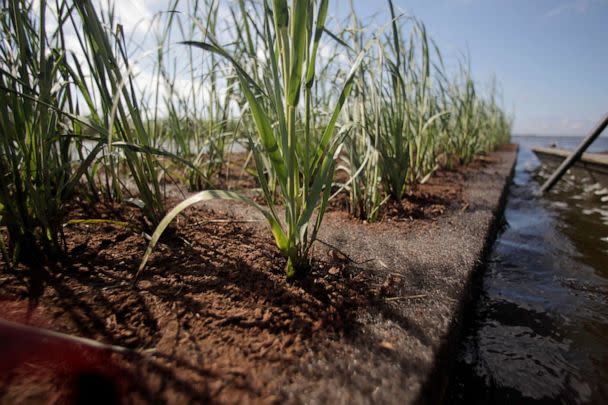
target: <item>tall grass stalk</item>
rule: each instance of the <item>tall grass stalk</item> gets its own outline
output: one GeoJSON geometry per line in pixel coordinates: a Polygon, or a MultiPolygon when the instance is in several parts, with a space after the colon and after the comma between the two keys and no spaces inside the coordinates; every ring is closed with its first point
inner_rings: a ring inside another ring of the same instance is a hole
{"type": "MultiPolygon", "coordinates": [[[[294,0],[290,3],[286,0],[273,0],[272,7],[265,1],[263,19],[265,48],[267,52],[267,75],[261,80],[257,80],[249,74],[227,49],[221,46],[212,38],[207,42],[187,42],[191,46],[199,47],[229,60],[237,72],[241,91],[245,95],[258,135],[250,139],[260,184],[269,207],[267,210],[257,206],[267,218],[278,248],[287,258],[286,273],[289,278],[306,272],[308,268],[308,253],[320,227],[331,190],[336,154],[344,136],[335,136],[336,124],[342,107],[352,88],[354,76],[362,56],[355,61],[336,102],[329,120],[322,129],[318,142],[313,144],[314,114],[311,103],[316,71],[317,54],[328,10],[328,0],[312,1],[294,0]],[[274,199],[268,186],[263,168],[262,156],[270,162],[270,169],[277,180],[280,194],[284,203],[284,216],[273,205],[274,199]],[[305,147],[299,149],[298,140],[301,136],[305,147]],[[302,97],[304,104],[302,113],[301,106],[302,97]]],[[[202,199],[213,198],[242,198],[226,192],[204,192],[177,206],[180,210],[202,199]]],[[[168,220],[178,214],[175,210],[168,214],[168,220]]],[[[163,230],[160,226],[153,237],[163,230]]]]}
{"type": "Polygon", "coordinates": [[[350,44],[347,48],[356,53],[365,52],[365,57],[355,77],[353,92],[344,109],[344,120],[350,124],[348,135],[345,140],[345,151],[341,156],[341,164],[337,166],[337,171],[343,171],[346,175],[346,182],[340,185],[348,190],[350,203],[349,207],[351,214],[358,218],[373,222],[378,218],[380,207],[387,200],[383,196],[380,171],[378,145],[379,135],[378,126],[380,114],[379,93],[377,86],[378,80],[375,74],[382,73],[382,60],[378,55],[377,49],[379,45],[376,33],[372,38],[367,38],[367,33],[357,15],[351,0],[350,26],[339,34],[343,41],[350,44]]]}
{"type": "Polygon", "coordinates": [[[385,59],[386,75],[380,77],[387,80],[379,85],[381,90],[379,111],[381,115],[378,126],[379,136],[378,144],[383,181],[387,192],[397,201],[401,199],[406,189],[406,184],[414,184],[424,178],[434,167],[434,144],[436,140],[435,124],[437,119],[447,113],[439,108],[433,88],[433,70],[435,65],[432,60],[433,46],[427,34],[424,24],[412,19],[413,25],[408,42],[404,41],[402,31],[403,27],[395,13],[392,1],[388,0],[392,18],[392,37],[383,51],[385,59]]]}
{"type": "Polygon", "coordinates": [[[83,174],[92,163],[102,146],[102,142],[93,145],[88,153],[78,149],[81,160],[74,160],[72,139],[82,135],[83,124],[74,119],[75,96],[69,82],[63,31],[65,21],[71,11],[63,2],[57,9],[57,27],[48,35],[46,25],[48,9],[45,0],[40,1],[36,10],[33,2],[21,0],[6,0],[0,13],[1,30],[3,37],[0,52],[0,165],[0,218],[8,233],[8,249],[3,246],[3,254],[10,256],[7,261],[37,266],[45,261],[58,259],[64,251],[62,225],[66,214],[65,203],[70,198],[83,174]]]}
{"type": "Polygon", "coordinates": [[[450,168],[471,162],[477,154],[490,151],[499,145],[509,142],[511,129],[511,120],[498,105],[496,84],[492,83],[488,94],[484,98],[480,93],[471,75],[469,63],[461,63],[459,72],[457,77],[451,81],[444,79],[442,86],[443,90],[441,102],[444,108],[450,112],[448,117],[442,117],[440,125],[439,146],[437,153],[444,157],[443,165],[450,168]]]}
{"type": "Polygon", "coordinates": [[[85,74],[76,61],[73,75],[88,106],[91,121],[105,130],[107,135],[108,165],[105,173],[109,181],[107,189],[112,197],[120,197],[124,188],[119,178],[117,160],[121,155],[112,152],[117,147],[124,156],[124,164],[128,167],[131,178],[135,184],[144,214],[150,226],[155,227],[165,215],[164,197],[159,183],[160,168],[154,154],[163,154],[155,148],[151,134],[147,131],[142,112],[135,90],[122,27],[118,24],[114,33],[109,32],[107,26],[114,27],[113,14],[111,10],[105,25],[92,3],[76,1],[75,6],[80,18],[80,22],[72,16],[76,34],[84,53],[89,73],[85,74]],[[99,94],[99,98],[95,101],[93,91],[99,94]],[[92,80],[92,86],[87,86],[92,80]]]}
{"type": "Polygon", "coordinates": [[[165,18],[159,17],[162,22],[157,37],[157,55],[153,72],[156,87],[152,93],[154,97],[152,120],[154,133],[162,133],[162,143],[178,154],[190,160],[195,168],[186,168],[186,178],[189,188],[194,191],[212,188],[224,171],[226,162],[225,153],[236,140],[235,121],[230,113],[235,97],[236,78],[230,71],[232,66],[215,55],[200,58],[200,53],[190,49],[185,50],[176,43],[193,40],[199,33],[204,39],[209,35],[216,36],[218,28],[218,16],[220,4],[217,0],[204,0],[183,1],[175,0],[165,18]],[[181,74],[187,74],[191,85],[185,88],[179,84],[186,82],[181,74]],[[160,110],[164,108],[166,112],[162,119],[160,110]]]}
{"type": "Polygon", "coordinates": [[[349,48],[361,49],[366,39],[374,45],[367,54],[356,78],[354,92],[345,109],[344,119],[352,125],[339,169],[350,175],[357,174],[348,184],[351,214],[370,221],[376,220],[380,205],[389,197],[397,201],[418,184],[424,182],[442,165],[452,167],[456,164],[466,164],[478,153],[490,150],[509,139],[510,123],[497,104],[495,85],[487,97],[481,97],[468,69],[461,67],[460,77],[450,80],[447,76],[440,51],[428,35],[424,24],[414,18],[398,15],[392,1],[387,2],[392,19],[388,23],[389,33],[382,36],[382,29],[374,33],[365,32],[355,12],[351,12],[349,27],[338,34],[341,41],[350,44],[349,48]]]}
{"type": "Polygon", "coordinates": [[[307,272],[310,252],[323,219],[337,169],[347,173],[339,188],[348,190],[352,214],[364,219],[377,220],[381,204],[389,198],[397,201],[441,166],[456,167],[510,139],[511,121],[500,106],[500,94],[494,82],[487,91],[473,80],[468,59],[456,74],[446,71],[441,55],[421,21],[398,14],[391,0],[387,2],[391,18],[381,30],[369,32],[353,10],[344,30],[328,27],[329,0],[238,0],[222,14],[220,0],[174,0],[157,16],[156,47],[152,85],[140,90],[135,79],[136,66],[112,6],[101,13],[92,2],[76,0],[3,0],[0,12],[0,207],[0,230],[8,235],[7,243],[0,237],[0,252],[12,262],[35,264],[60,257],[64,250],[62,227],[66,220],[66,204],[77,190],[91,202],[103,196],[122,202],[130,196],[142,208],[147,226],[155,230],[141,270],[164,229],[179,212],[200,201],[216,198],[243,200],[259,209],[268,221],[277,246],[287,259],[286,272],[289,277],[307,272]],[[239,193],[211,189],[226,170],[226,153],[235,142],[247,145],[266,204],[264,208],[239,193]],[[203,190],[167,213],[161,177],[171,175],[166,157],[186,168],[186,180],[192,190],[203,190]],[[227,23],[219,16],[229,15],[227,23]]]}

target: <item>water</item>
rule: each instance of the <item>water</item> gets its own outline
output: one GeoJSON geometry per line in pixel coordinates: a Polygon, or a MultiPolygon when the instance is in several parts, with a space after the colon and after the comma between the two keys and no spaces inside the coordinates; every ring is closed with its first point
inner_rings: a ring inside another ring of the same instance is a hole
{"type": "MultiPolygon", "coordinates": [[[[482,281],[480,296],[460,350],[455,376],[448,402],[461,404],[584,403],[608,404],[608,191],[587,179],[574,183],[571,178],[561,181],[549,195],[537,199],[533,195],[547,175],[539,167],[539,162],[529,148],[536,145],[546,146],[554,142],[557,146],[572,149],[580,142],[580,138],[515,137],[513,141],[520,144],[517,166],[505,213],[507,228],[498,238],[482,281]]],[[[608,138],[599,138],[589,151],[608,151],[608,138]]]]}

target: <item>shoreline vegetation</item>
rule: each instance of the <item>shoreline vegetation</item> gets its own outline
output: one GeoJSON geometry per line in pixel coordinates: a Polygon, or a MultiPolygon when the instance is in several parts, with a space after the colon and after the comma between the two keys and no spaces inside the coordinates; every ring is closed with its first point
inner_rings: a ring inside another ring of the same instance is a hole
{"type": "MultiPolygon", "coordinates": [[[[7,318],[141,351],[154,348],[150,363],[125,358],[102,368],[94,355],[72,353],[48,371],[60,379],[49,384],[63,395],[65,375],[90,370],[104,374],[117,372],[142,376],[140,400],[153,402],[158,394],[168,401],[232,402],[242,400],[275,403],[290,397],[288,382],[305,393],[315,354],[349,357],[349,351],[373,354],[376,366],[388,358],[386,371],[394,374],[421,343],[425,349],[422,369],[428,371],[446,325],[436,326],[453,315],[456,301],[433,290],[440,279],[464,288],[492,214],[515,152],[509,145],[512,119],[502,109],[498,82],[484,88],[473,80],[469,57],[460,59],[456,69],[447,67],[423,22],[398,10],[391,0],[385,3],[390,16],[381,26],[369,28],[353,7],[343,20],[329,14],[329,0],[173,0],[140,32],[126,32],[111,2],[74,0],[2,0],[0,13],[0,299],[7,304],[7,318]],[[449,274],[441,273],[446,260],[440,253],[421,271],[414,267],[427,252],[420,244],[432,245],[434,227],[445,230],[445,242],[467,245],[457,232],[472,231],[466,267],[451,260],[460,253],[450,246],[449,274]],[[486,199],[482,185],[492,186],[486,199]],[[401,341],[391,335],[394,325],[401,341]]],[[[16,388],[16,395],[39,395],[34,377],[16,388]]],[[[24,359],[27,376],[29,364],[55,363],[40,346],[40,357],[24,359]]],[[[14,340],[17,360],[23,348],[14,340]]],[[[391,390],[405,389],[391,380],[391,390]]]]}
{"type": "Polygon", "coordinates": [[[469,61],[463,60],[457,73],[448,77],[440,54],[421,21],[397,13],[391,0],[387,2],[392,19],[375,32],[369,32],[353,10],[339,32],[328,24],[328,1],[238,1],[227,6],[232,20],[220,26],[219,1],[174,1],[168,11],[157,14],[154,29],[157,55],[150,82],[142,90],[137,84],[125,33],[116,18],[113,7],[96,7],[92,2],[8,0],[4,2],[0,21],[4,37],[0,51],[0,125],[3,135],[0,147],[0,217],[7,238],[1,238],[0,247],[6,263],[38,266],[64,257],[63,227],[68,219],[65,204],[77,195],[95,204],[101,201],[138,204],[144,214],[143,230],[153,235],[153,243],[169,223],[161,182],[178,182],[203,193],[180,206],[210,198],[248,199],[240,193],[215,189],[227,169],[225,155],[235,143],[246,147],[266,207],[261,207],[280,251],[288,258],[287,275],[305,274],[309,266],[307,258],[330,198],[340,192],[349,194],[349,211],[355,216],[373,223],[381,206],[391,200],[397,201],[440,168],[450,168],[470,162],[476,154],[486,152],[509,140],[510,121],[499,106],[496,84],[487,92],[479,91],[470,74],[469,61]],[[188,67],[178,72],[175,64],[185,59],[188,67]],[[187,78],[186,89],[178,89],[177,82],[187,78]],[[274,210],[276,202],[284,206],[283,215],[274,210]]]}
{"type": "MultiPolygon", "coordinates": [[[[7,403],[49,403],[48,398],[69,398],[75,390],[88,403],[112,393],[127,403],[263,403],[440,403],[456,357],[463,317],[474,296],[474,277],[501,224],[500,215],[516,154],[516,146],[505,146],[453,171],[440,171],[397,204],[385,205],[377,223],[355,220],[343,206],[330,206],[311,256],[313,265],[307,278],[287,279],[284,273],[285,262],[268,231],[262,213],[242,202],[212,200],[188,209],[187,216],[178,218],[176,233],[159,244],[137,284],[132,286],[132,276],[148,243],[140,233],[119,224],[76,222],[64,228],[70,260],[58,263],[44,280],[46,287],[37,291],[20,268],[0,273],[0,300],[4,319],[120,347],[119,351],[80,346],[71,340],[50,341],[0,323],[0,336],[6,344],[0,346],[0,372],[7,377],[0,382],[0,397],[7,403]]],[[[137,206],[91,207],[86,201],[74,201],[70,214],[77,218],[105,218],[130,223],[142,216],[137,206]]]]}

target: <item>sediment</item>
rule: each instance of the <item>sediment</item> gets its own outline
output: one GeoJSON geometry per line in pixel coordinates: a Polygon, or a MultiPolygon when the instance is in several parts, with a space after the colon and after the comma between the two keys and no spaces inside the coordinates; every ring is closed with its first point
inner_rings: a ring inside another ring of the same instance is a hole
{"type": "Polygon", "coordinates": [[[333,241],[337,248],[363,267],[378,283],[385,279],[398,284],[391,288],[390,296],[358,311],[356,328],[349,336],[329,343],[326,350],[315,354],[305,367],[293,390],[287,389],[291,398],[307,403],[382,403],[386,404],[437,403],[442,401],[452,371],[465,317],[475,297],[474,279],[481,271],[503,221],[503,212],[515,164],[517,147],[509,147],[489,155],[489,164],[466,172],[459,209],[454,207],[432,221],[384,224],[354,224],[329,214],[320,239],[333,241]]]}
{"type": "MultiPolygon", "coordinates": [[[[27,357],[28,348],[10,344],[13,359],[23,348],[25,366],[10,370],[11,377],[0,384],[0,403],[22,402],[47,403],[49,391],[58,398],[66,398],[75,374],[90,367],[105,378],[128,403],[324,403],[350,404],[385,403],[438,403],[443,399],[462,329],[464,316],[475,297],[474,279],[483,269],[483,264],[500,227],[503,209],[518,149],[512,145],[481,157],[464,169],[440,173],[397,206],[386,210],[380,223],[367,224],[336,208],[327,213],[313,255],[312,273],[300,280],[285,280],[283,262],[259,213],[244,204],[221,201],[210,202],[179,217],[171,234],[158,247],[134,288],[131,280],[148,242],[130,229],[79,225],[65,228],[70,260],[48,269],[42,287],[34,288],[26,268],[0,273],[0,297],[4,318],[131,349],[130,355],[111,353],[102,360],[66,342],[64,361],[59,367],[49,367],[44,349],[35,358],[27,357]]],[[[112,216],[111,212],[93,214],[75,209],[75,217],[112,216]]],[[[1,338],[16,333],[0,329],[1,338]]]]}

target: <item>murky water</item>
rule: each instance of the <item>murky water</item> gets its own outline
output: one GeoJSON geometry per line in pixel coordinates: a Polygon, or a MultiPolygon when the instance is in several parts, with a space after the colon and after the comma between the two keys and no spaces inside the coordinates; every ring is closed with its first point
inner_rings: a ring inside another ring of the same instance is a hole
{"type": "MultiPolygon", "coordinates": [[[[511,187],[505,215],[508,226],[496,242],[490,262],[482,281],[481,294],[461,347],[454,381],[448,401],[461,404],[582,403],[608,404],[608,191],[586,179],[577,182],[570,178],[560,182],[549,195],[537,199],[533,195],[546,176],[530,149],[534,145],[546,146],[554,142],[560,147],[572,149],[581,141],[577,138],[514,137],[514,141],[521,144],[514,182],[511,187]]],[[[608,138],[599,138],[590,151],[608,151],[608,138]]]]}

